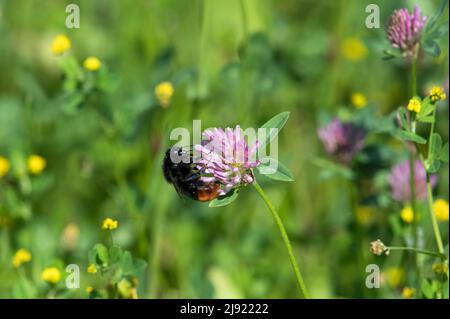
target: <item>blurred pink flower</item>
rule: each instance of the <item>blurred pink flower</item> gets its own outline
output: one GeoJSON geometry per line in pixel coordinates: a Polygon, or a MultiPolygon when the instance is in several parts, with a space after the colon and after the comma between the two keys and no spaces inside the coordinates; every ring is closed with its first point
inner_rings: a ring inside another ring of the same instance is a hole
{"type": "MultiPolygon", "coordinates": [[[[392,197],[396,200],[400,202],[411,202],[410,173],[409,161],[406,160],[392,167],[389,179],[389,183],[391,187],[392,193],[392,197]]],[[[417,159],[414,164],[414,172],[415,198],[420,201],[425,200],[427,196],[426,181],[426,172],[421,161],[417,159]]],[[[437,177],[433,175],[430,180],[433,188],[437,182],[437,177]]]]}
{"type": "Polygon", "coordinates": [[[339,161],[344,164],[348,164],[353,159],[354,155],[360,151],[363,148],[364,144],[365,133],[363,129],[350,123],[342,123],[340,119],[335,119],[324,127],[319,129],[318,132],[319,137],[323,143],[327,153],[335,157],[339,161]]]}

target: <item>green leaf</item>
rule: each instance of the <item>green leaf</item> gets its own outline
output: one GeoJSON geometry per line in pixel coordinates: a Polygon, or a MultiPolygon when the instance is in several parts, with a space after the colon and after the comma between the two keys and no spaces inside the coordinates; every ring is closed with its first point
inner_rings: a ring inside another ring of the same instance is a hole
{"type": "Polygon", "coordinates": [[[437,133],[433,133],[430,140],[430,144],[429,155],[428,153],[429,158],[433,158],[434,159],[439,157],[441,151],[442,145],[442,140],[441,136],[437,133]]]}
{"type": "Polygon", "coordinates": [[[115,245],[115,246],[110,247],[109,252],[110,263],[112,264],[120,261],[121,257],[123,253],[122,249],[120,247],[115,245]]]}
{"type": "Polygon", "coordinates": [[[449,162],[449,143],[447,142],[441,149],[439,153],[438,158],[441,161],[447,163],[449,162]]]}
{"type": "Polygon", "coordinates": [[[287,121],[289,117],[290,113],[288,112],[283,112],[276,115],[269,120],[263,125],[262,125],[261,129],[265,129],[266,134],[266,138],[265,141],[259,141],[260,143],[259,148],[263,147],[266,145],[270,144],[271,141],[276,137],[287,121]]]}
{"type": "Polygon", "coordinates": [[[405,107],[400,107],[398,110],[398,114],[400,118],[400,121],[402,128],[406,130],[408,128],[408,124],[406,115],[406,111],[405,107]]]}
{"type": "Polygon", "coordinates": [[[382,59],[385,60],[390,60],[401,56],[400,52],[391,50],[390,49],[387,49],[383,50],[383,55],[382,59]]]}
{"type": "Polygon", "coordinates": [[[424,31],[426,33],[430,33],[433,29],[435,26],[435,25],[439,19],[442,15],[444,11],[447,4],[448,0],[443,0],[439,6],[437,10],[428,20],[425,26],[424,31]]]}
{"type": "Polygon", "coordinates": [[[432,299],[434,296],[433,288],[430,281],[431,280],[425,279],[422,280],[421,289],[422,293],[426,299],[432,299]]]}
{"type": "Polygon", "coordinates": [[[424,138],[416,134],[406,131],[402,130],[397,133],[398,138],[408,141],[412,141],[419,144],[426,144],[427,140],[424,138]]]}
{"type": "Polygon", "coordinates": [[[427,172],[431,173],[435,173],[439,170],[441,162],[438,160],[431,159],[426,161],[426,168],[427,172]]]}
{"type": "Polygon", "coordinates": [[[78,109],[78,106],[83,102],[84,98],[83,94],[78,92],[74,92],[74,93],[69,95],[64,101],[62,105],[63,110],[67,115],[71,115],[75,114],[78,109]]]}
{"type": "Polygon", "coordinates": [[[102,244],[96,244],[92,249],[89,254],[89,258],[91,263],[99,265],[107,265],[109,261],[109,257],[108,250],[106,246],[102,244]]]}
{"type": "Polygon", "coordinates": [[[287,167],[283,164],[275,159],[271,158],[269,161],[269,157],[261,160],[261,165],[257,168],[259,173],[269,178],[280,181],[290,182],[294,181],[294,179],[293,175],[287,167]],[[272,161],[272,165],[276,166],[276,170],[269,166],[272,161]]]}
{"type": "Polygon", "coordinates": [[[423,41],[422,46],[425,52],[431,56],[433,57],[437,57],[440,56],[441,52],[441,49],[439,45],[436,41],[432,39],[428,39],[428,40],[423,41]]]}
{"type": "Polygon", "coordinates": [[[209,207],[221,207],[226,206],[233,202],[238,197],[238,193],[240,193],[236,190],[234,189],[230,191],[230,192],[223,196],[221,196],[213,200],[209,203],[209,207]]]}
{"type": "Polygon", "coordinates": [[[437,39],[442,38],[447,36],[449,32],[449,21],[446,21],[430,35],[430,38],[435,39],[437,39]]]}
{"type": "Polygon", "coordinates": [[[433,112],[435,108],[435,105],[431,103],[429,96],[422,101],[421,102],[421,107],[420,111],[417,115],[417,120],[423,122],[424,122],[428,120],[429,122],[429,117],[433,112]]]}

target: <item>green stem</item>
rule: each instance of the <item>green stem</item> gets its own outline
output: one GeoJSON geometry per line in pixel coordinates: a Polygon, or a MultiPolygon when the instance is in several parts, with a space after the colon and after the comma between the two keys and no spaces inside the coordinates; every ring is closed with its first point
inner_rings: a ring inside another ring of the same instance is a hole
{"type": "Polygon", "coordinates": [[[438,257],[442,258],[443,254],[417,248],[413,247],[400,247],[394,246],[392,247],[387,247],[389,251],[397,250],[402,251],[412,251],[421,254],[429,255],[431,256],[438,257]]]}
{"type": "Polygon", "coordinates": [[[417,93],[417,56],[413,57],[411,68],[411,90],[412,96],[415,96],[417,93]]]}
{"type": "Polygon", "coordinates": [[[302,276],[297,265],[297,263],[294,256],[292,247],[289,239],[281,219],[278,214],[273,205],[266,195],[262,188],[260,186],[255,180],[253,183],[253,185],[258,193],[264,201],[272,215],[273,218],[278,228],[285,245],[288,254],[299,286],[301,292],[304,298],[310,298],[308,293],[302,276]]]}
{"type": "MultiPolygon", "coordinates": [[[[414,218],[413,221],[413,235],[414,245],[418,246],[419,242],[418,233],[419,224],[418,212],[415,198],[416,194],[415,183],[415,171],[414,167],[415,161],[415,154],[411,151],[409,158],[409,177],[411,199],[410,203],[414,218]]],[[[417,93],[417,56],[414,56],[412,61],[411,70],[411,96],[415,96],[417,93]]],[[[421,271],[419,263],[419,257],[415,255],[414,261],[417,278],[420,278],[421,274],[421,271]]],[[[415,134],[416,128],[415,114],[412,112],[410,113],[411,119],[411,131],[415,134]]]]}
{"type": "Polygon", "coordinates": [[[242,22],[244,34],[244,39],[247,39],[248,37],[248,17],[246,7],[244,1],[246,0],[240,0],[240,5],[242,17],[242,22]]]}
{"type": "Polygon", "coordinates": [[[441,254],[441,259],[444,254],[444,248],[440,232],[438,223],[435,216],[433,208],[433,198],[431,182],[429,173],[427,171],[426,175],[427,189],[427,195],[428,209],[430,213],[432,224],[434,234],[439,253],[441,254]]]}

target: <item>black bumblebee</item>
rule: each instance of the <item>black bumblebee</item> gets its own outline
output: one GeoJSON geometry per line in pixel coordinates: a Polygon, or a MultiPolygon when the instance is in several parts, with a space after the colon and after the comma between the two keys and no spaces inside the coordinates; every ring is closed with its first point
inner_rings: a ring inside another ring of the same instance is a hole
{"type": "Polygon", "coordinates": [[[178,194],[200,201],[204,202],[213,200],[219,196],[220,184],[215,182],[207,183],[201,180],[203,172],[193,163],[192,147],[184,148],[173,147],[173,148],[167,150],[162,164],[162,168],[165,179],[174,186],[178,194]],[[173,158],[183,158],[188,160],[181,161],[178,163],[173,162],[171,158],[171,153],[173,158]]]}

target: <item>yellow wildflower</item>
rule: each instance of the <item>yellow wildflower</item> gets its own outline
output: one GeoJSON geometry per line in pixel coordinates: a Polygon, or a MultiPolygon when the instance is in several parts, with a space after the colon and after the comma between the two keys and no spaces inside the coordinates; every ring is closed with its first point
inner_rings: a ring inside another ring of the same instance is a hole
{"type": "Polygon", "coordinates": [[[90,71],[95,71],[99,70],[102,64],[100,60],[96,57],[92,56],[87,58],[86,58],[83,63],[84,68],[85,68],[90,71]]]}
{"type": "Polygon", "coordinates": [[[41,173],[45,168],[46,166],[46,160],[42,157],[38,155],[32,155],[28,157],[27,164],[28,169],[30,173],[37,175],[41,173]]]}
{"type": "Polygon", "coordinates": [[[356,92],[351,95],[351,101],[354,106],[358,109],[364,108],[367,104],[367,100],[364,94],[363,94],[359,92],[356,92]]]}
{"type": "Polygon", "coordinates": [[[341,50],[342,55],[347,59],[353,61],[357,61],[362,59],[366,57],[368,51],[366,47],[362,41],[357,38],[353,37],[345,39],[342,45],[341,50]]]}
{"type": "Polygon", "coordinates": [[[407,107],[409,111],[413,111],[417,113],[419,113],[421,109],[421,101],[416,98],[411,98],[413,99],[410,99],[407,107]]]}
{"type": "Polygon", "coordinates": [[[90,294],[94,291],[94,288],[91,286],[89,286],[86,288],[86,292],[90,294]]]}
{"type": "Polygon", "coordinates": [[[404,298],[408,298],[408,299],[413,297],[415,295],[416,289],[411,287],[404,287],[402,291],[402,294],[404,298]]]}
{"type": "Polygon", "coordinates": [[[118,221],[110,218],[106,218],[103,222],[102,225],[102,229],[109,230],[113,230],[117,228],[118,228],[118,221]]]}
{"type": "Polygon", "coordinates": [[[95,265],[94,264],[90,264],[87,269],[87,272],[93,274],[97,273],[97,269],[95,265]]]}
{"type": "Polygon", "coordinates": [[[68,51],[71,47],[71,42],[69,38],[67,36],[63,35],[57,35],[53,40],[52,44],[51,49],[54,55],[60,55],[68,51]]]}
{"type": "Polygon", "coordinates": [[[432,102],[436,102],[441,100],[445,100],[446,99],[446,95],[443,88],[436,86],[432,88],[431,89],[429,93],[430,97],[430,99],[432,102]]]}
{"type": "Polygon", "coordinates": [[[156,86],[155,91],[156,96],[161,106],[166,107],[170,104],[170,101],[174,93],[174,89],[173,85],[169,82],[162,82],[156,86]]]}
{"type": "Polygon", "coordinates": [[[14,268],[18,268],[19,267],[24,263],[29,263],[32,258],[32,257],[31,253],[27,250],[22,248],[17,251],[13,257],[13,259],[12,263],[14,268]]]}
{"type": "Polygon", "coordinates": [[[55,284],[59,282],[61,279],[61,273],[57,268],[53,267],[47,267],[49,268],[45,268],[41,274],[41,279],[51,284],[55,284]]]}
{"type": "Polygon", "coordinates": [[[436,274],[441,275],[448,275],[448,265],[444,263],[437,263],[432,265],[432,269],[436,274]]]}
{"type": "Polygon", "coordinates": [[[8,160],[9,159],[3,158],[5,157],[0,156],[0,178],[4,176],[8,173],[10,168],[10,164],[8,160]]]}
{"type": "Polygon", "coordinates": [[[433,210],[437,220],[442,221],[448,221],[449,219],[449,203],[445,200],[441,199],[437,199],[434,203],[433,206],[433,210]]]}
{"type": "Polygon", "coordinates": [[[395,288],[396,287],[397,287],[401,284],[404,279],[404,270],[401,268],[397,267],[394,267],[387,270],[387,279],[390,286],[395,288]]]}
{"type": "Polygon", "coordinates": [[[401,218],[404,222],[409,224],[413,222],[414,220],[414,213],[411,207],[410,206],[406,206],[401,210],[400,215],[401,218]]]}

